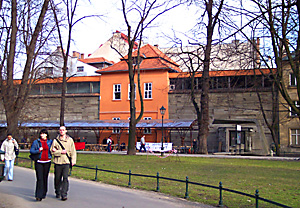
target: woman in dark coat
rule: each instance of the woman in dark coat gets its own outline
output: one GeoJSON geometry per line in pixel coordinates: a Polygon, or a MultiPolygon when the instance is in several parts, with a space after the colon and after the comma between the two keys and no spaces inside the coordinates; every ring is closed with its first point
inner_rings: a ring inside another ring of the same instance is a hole
{"type": "Polygon", "coordinates": [[[31,154],[39,154],[39,158],[36,162],[35,160],[36,181],[36,185],[35,196],[37,201],[40,201],[45,198],[48,190],[48,177],[50,169],[51,163],[51,155],[50,148],[52,144],[53,141],[49,139],[49,135],[47,130],[46,129],[42,129],[39,135],[39,139],[35,140],[32,145],[30,151],[31,154]]]}

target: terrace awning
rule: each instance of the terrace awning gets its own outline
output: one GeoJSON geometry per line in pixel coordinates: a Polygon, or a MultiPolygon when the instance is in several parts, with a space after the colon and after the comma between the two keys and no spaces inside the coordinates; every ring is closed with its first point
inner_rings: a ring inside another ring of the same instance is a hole
{"type": "MultiPolygon", "coordinates": [[[[85,130],[98,129],[105,129],[120,128],[129,129],[129,120],[74,120],[72,121],[65,121],[65,126],[69,129],[85,130]]],[[[165,129],[192,129],[195,124],[197,120],[191,119],[163,119],[163,125],[165,129]]],[[[36,128],[57,129],[61,126],[59,121],[44,121],[28,121],[20,123],[19,126],[22,128],[36,128]]],[[[142,120],[135,126],[138,128],[162,128],[162,119],[154,119],[152,120],[142,120]]],[[[0,127],[6,128],[6,122],[0,120],[0,127]]]]}

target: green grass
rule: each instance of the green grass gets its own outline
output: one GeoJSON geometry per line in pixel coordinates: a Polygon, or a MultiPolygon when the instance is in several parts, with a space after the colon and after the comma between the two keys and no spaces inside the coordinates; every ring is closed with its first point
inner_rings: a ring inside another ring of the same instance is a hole
{"type": "MultiPolygon", "coordinates": [[[[85,166],[95,168],[97,164],[99,169],[103,169],[128,173],[130,169],[133,174],[140,174],[156,176],[159,172],[159,176],[183,180],[188,176],[189,181],[201,183],[209,185],[218,186],[221,180],[224,188],[231,189],[254,195],[257,188],[261,197],[293,207],[300,207],[300,161],[279,161],[236,159],[205,158],[185,157],[170,157],[163,159],[153,156],[140,155],[134,156],[106,154],[78,154],[77,165],[85,166]]],[[[189,184],[189,200],[211,205],[217,206],[219,202],[219,191],[215,189],[189,184]]],[[[255,199],[229,192],[223,191],[223,201],[224,207],[255,207],[255,199]]],[[[160,192],[183,198],[186,190],[185,183],[160,179],[160,192]]],[[[128,186],[128,175],[117,174],[98,171],[98,181],[105,183],[121,186],[128,186]]],[[[131,188],[148,190],[151,191],[156,191],[156,179],[136,176],[131,176],[131,188]]],[[[95,170],[91,170],[74,167],[72,173],[72,177],[88,180],[95,180],[95,170]]],[[[260,201],[258,207],[276,207],[274,205],[260,201]]],[[[30,167],[30,161],[25,161],[19,160],[19,166],[30,167]]],[[[28,153],[20,153],[20,157],[28,158],[28,153]]],[[[53,165],[50,170],[53,171],[53,165]]]]}

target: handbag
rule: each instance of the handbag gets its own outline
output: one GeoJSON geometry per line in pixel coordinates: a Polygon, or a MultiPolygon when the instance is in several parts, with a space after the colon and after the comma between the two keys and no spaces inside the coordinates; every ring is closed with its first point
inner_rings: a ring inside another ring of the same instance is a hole
{"type": "Polygon", "coordinates": [[[40,154],[40,153],[36,154],[30,154],[29,156],[31,160],[35,161],[39,160],[40,154]]]}
{"type": "Polygon", "coordinates": [[[15,155],[18,156],[19,154],[19,149],[18,149],[14,146],[15,155]]]}
{"type": "MultiPolygon", "coordinates": [[[[36,153],[38,154],[30,154],[29,157],[31,160],[36,161],[40,159],[40,153],[36,153]]],[[[40,144],[42,143],[38,142],[39,143],[39,147],[42,145],[40,144]]]]}

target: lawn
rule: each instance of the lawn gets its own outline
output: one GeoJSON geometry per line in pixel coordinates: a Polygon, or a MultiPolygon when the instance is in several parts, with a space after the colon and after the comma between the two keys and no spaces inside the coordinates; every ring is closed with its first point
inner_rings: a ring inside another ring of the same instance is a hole
{"type": "MultiPolygon", "coordinates": [[[[108,170],[128,173],[130,169],[132,174],[138,174],[156,176],[158,172],[160,177],[164,177],[185,180],[188,175],[189,181],[215,186],[218,186],[221,181],[224,188],[230,189],[254,195],[256,190],[259,189],[259,196],[291,207],[300,207],[300,161],[280,161],[237,159],[204,158],[188,157],[170,157],[162,159],[155,156],[138,155],[134,156],[106,154],[78,154],[78,158],[77,165],[108,170]]],[[[219,191],[215,189],[189,184],[189,191],[188,189],[189,200],[211,205],[217,206],[219,202],[219,191]]],[[[255,199],[237,194],[223,191],[223,203],[224,207],[255,207],[255,199]]],[[[160,179],[159,184],[160,192],[183,198],[186,191],[185,183],[160,179]]],[[[129,179],[129,175],[98,171],[97,180],[106,183],[121,186],[128,186],[129,179]]],[[[135,176],[131,176],[131,188],[155,191],[157,186],[156,178],[135,176]]],[[[81,178],[87,180],[95,180],[95,170],[74,167],[72,173],[72,177],[81,178]]],[[[30,167],[30,161],[19,160],[19,166],[30,167]]],[[[275,205],[260,201],[258,207],[275,207],[275,205]]],[[[29,153],[20,153],[20,157],[28,158],[29,153]]],[[[52,165],[51,171],[54,170],[52,165]]]]}

